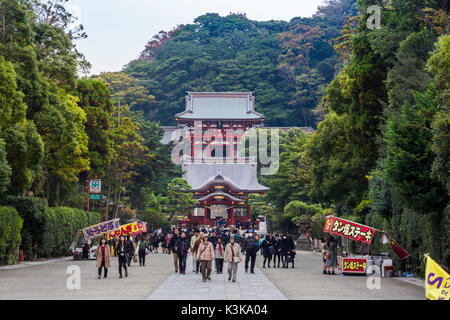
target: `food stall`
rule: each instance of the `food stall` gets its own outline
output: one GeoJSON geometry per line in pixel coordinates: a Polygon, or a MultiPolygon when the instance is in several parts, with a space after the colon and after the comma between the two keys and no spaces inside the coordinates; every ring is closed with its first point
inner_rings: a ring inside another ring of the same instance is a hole
{"type": "Polygon", "coordinates": [[[378,273],[383,277],[388,276],[393,276],[395,272],[390,255],[385,253],[378,256],[373,256],[369,254],[369,247],[373,239],[375,232],[380,232],[383,236],[383,242],[390,245],[393,250],[402,260],[410,255],[390,238],[386,232],[348,220],[332,216],[327,216],[325,221],[324,232],[334,236],[343,237],[347,242],[348,239],[360,242],[362,247],[366,254],[358,255],[352,255],[346,251],[342,251],[341,255],[337,257],[338,269],[345,274],[357,274],[364,275],[378,273]]]}

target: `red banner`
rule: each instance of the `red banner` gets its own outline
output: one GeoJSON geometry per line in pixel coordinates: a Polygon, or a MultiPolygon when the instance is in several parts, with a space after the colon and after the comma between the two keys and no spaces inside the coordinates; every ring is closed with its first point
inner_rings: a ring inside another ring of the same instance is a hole
{"type": "Polygon", "coordinates": [[[397,255],[401,260],[405,259],[410,256],[408,252],[398,245],[393,239],[389,237],[389,244],[392,249],[397,255]]]}
{"type": "Polygon", "coordinates": [[[350,239],[369,244],[371,243],[375,231],[373,228],[350,221],[332,216],[327,216],[325,223],[324,232],[325,232],[345,237],[350,239]]]}

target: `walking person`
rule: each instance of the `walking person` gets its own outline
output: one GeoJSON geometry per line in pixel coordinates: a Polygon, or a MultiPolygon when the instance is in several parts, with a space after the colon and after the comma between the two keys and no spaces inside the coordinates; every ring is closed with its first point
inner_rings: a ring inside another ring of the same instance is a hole
{"type": "Polygon", "coordinates": [[[175,253],[176,251],[178,257],[179,267],[180,274],[185,274],[186,264],[187,255],[189,251],[190,246],[190,242],[188,238],[187,237],[186,232],[182,232],[180,237],[177,241],[175,245],[175,253]]]}
{"type": "Polygon", "coordinates": [[[228,264],[228,281],[236,282],[238,264],[243,261],[242,260],[242,254],[241,249],[234,236],[232,235],[231,234],[230,241],[225,248],[224,261],[229,263],[228,264]]]}
{"type": "Polygon", "coordinates": [[[287,262],[289,251],[289,243],[286,234],[283,234],[280,244],[280,254],[283,265],[282,268],[287,268],[287,262]]]}
{"type": "Polygon", "coordinates": [[[201,266],[202,278],[202,282],[206,282],[206,279],[211,280],[211,272],[212,262],[215,258],[214,248],[212,243],[208,240],[208,236],[206,234],[203,236],[203,240],[202,242],[199,246],[197,253],[197,261],[200,261],[201,266]]]}
{"type": "Polygon", "coordinates": [[[130,235],[127,235],[127,241],[126,239],[127,245],[127,251],[128,249],[127,256],[127,263],[128,267],[130,267],[132,258],[134,257],[135,253],[135,247],[134,243],[131,239],[130,235]]]}
{"type": "Polygon", "coordinates": [[[256,256],[257,252],[259,249],[259,244],[258,242],[253,235],[253,233],[249,233],[247,238],[244,241],[243,250],[244,250],[246,254],[245,265],[245,272],[248,272],[249,264],[248,266],[250,259],[251,261],[250,268],[250,272],[254,274],[254,268],[256,260],[256,256]]]}
{"type": "MultiPolygon", "coordinates": [[[[198,269],[196,261],[196,253],[194,252],[194,248],[195,244],[200,238],[200,233],[199,229],[195,229],[194,234],[191,238],[190,243],[190,249],[192,256],[192,268],[193,272],[196,272],[198,269]]],[[[198,249],[198,246],[197,247],[198,249]]]]}
{"type": "Polygon", "coordinates": [[[290,262],[291,264],[292,262],[292,268],[294,268],[294,265],[296,253],[295,248],[295,244],[291,236],[288,236],[287,241],[288,239],[288,252],[286,264],[286,268],[288,268],[290,262]]]}
{"type": "Polygon", "coordinates": [[[118,256],[119,268],[119,277],[122,278],[122,267],[124,268],[125,272],[125,277],[128,277],[127,266],[128,245],[126,239],[125,241],[125,236],[121,235],[117,245],[116,248],[116,252],[118,256]]]}
{"type": "Polygon", "coordinates": [[[223,268],[224,258],[224,254],[225,248],[222,242],[222,237],[220,236],[218,237],[217,238],[217,242],[215,248],[215,259],[216,273],[218,274],[222,274],[223,268]]]}
{"type": "Polygon", "coordinates": [[[138,245],[139,251],[138,250],[139,260],[139,265],[141,266],[145,266],[145,262],[146,250],[148,250],[148,243],[147,238],[145,235],[140,241],[138,245]]]}
{"type": "Polygon", "coordinates": [[[195,258],[195,271],[197,275],[199,272],[200,265],[200,261],[196,258],[197,256],[198,249],[203,240],[204,233],[200,231],[198,239],[195,241],[192,250],[192,255],[194,260],[195,258]]]}
{"type": "Polygon", "coordinates": [[[268,268],[270,268],[270,265],[273,253],[271,250],[274,250],[274,247],[270,238],[270,235],[266,235],[265,239],[263,240],[261,244],[261,248],[262,254],[264,258],[263,263],[263,268],[265,268],[266,261],[268,260],[268,268]]]}
{"type": "Polygon", "coordinates": [[[337,265],[337,245],[334,237],[330,236],[328,239],[327,244],[327,249],[328,253],[326,261],[326,265],[328,269],[328,274],[333,274],[334,275],[335,274],[334,270],[337,265]],[[333,271],[330,273],[330,267],[333,271]]]}
{"type": "Polygon", "coordinates": [[[96,266],[98,269],[98,279],[102,278],[101,277],[102,269],[104,269],[104,278],[108,278],[107,277],[108,268],[110,268],[111,260],[111,251],[109,246],[106,241],[106,238],[102,237],[96,251],[96,266]]]}
{"type": "Polygon", "coordinates": [[[179,269],[178,266],[178,255],[175,249],[175,245],[179,239],[180,238],[179,234],[179,230],[176,228],[175,230],[174,228],[174,233],[171,238],[169,246],[171,251],[172,251],[174,267],[176,273],[177,273],[179,269]]]}

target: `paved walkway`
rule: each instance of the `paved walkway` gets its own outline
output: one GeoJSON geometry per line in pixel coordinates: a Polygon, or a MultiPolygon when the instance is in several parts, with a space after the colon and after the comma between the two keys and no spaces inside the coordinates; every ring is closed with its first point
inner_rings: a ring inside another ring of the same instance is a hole
{"type": "Polygon", "coordinates": [[[409,300],[425,300],[424,288],[395,278],[381,278],[381,289],[367,289],[367,277],[361,276],[322,275],[321,270],[321,256],[313,252],[298,251],[294,269],[268,268],[262,269],[262,257],[258,254],[256,274],[244,273],[244,263],[239,264],[237,283],[228,282],[225,263],[223,275],[212,274],[212,281],[202,282],[200,274],[192,273],[192,261],[188,257],[186,275],[174,274],[172,256],[160,253],[148,255],[145,268],[133,263],[129,271],[129,278],[118,279],[117,258],[113,258],[107,279],[97,279],[95,261],[76,261],[61,259],[44,263],[26,264],[17,269],[12,269],[8,267],[0,268],[0,300],[9,299],[57,299],[80,299],[84,300],[103,299],[130,299],[134,300],[147,299],[176,300],[180,299],[211,300],[280,300],[284,299],[297,300],[325,300],[329,299],[348,300],[390,300],[394,299],[409,300]],[[81,290],[69,290],[65,284],[69,276],[66,272],[70,265],[79,266],[81,271],[81,290]]]}
{"type": "Polygon", "coordinates": [[[244,262],[239,264],[238,269],[237,281],[235,283],[228,281],[227,264],[224,263],[223,274],[216,274],[214,264],[211,275],[212,281],[202,282],[201,274],[192,273],[192,259],[190,255],[187,260],[186,274],[182,275],[178,273],[173,273],[146,299],[151,300],[238,300],[242,299],[247,300],[286,300],[287,298],[267,277],[259,268],[255,267],[255,274],[245,273],[244,262]]]}
{"type": "MultiPolygon", "coordinates": [[[[276,283],[277,287],[287,296],[289,300],[395,300],[425,300],[425,294],[424,288],[413,284],[402,281],[397,278],[381,278],[381,285],[380,289],[368,289],[367,284],[368,277],[356,275],[322,275],[322,257],[318,253],[307,251],[297,251],[294,270],[291,266],[287,269],[277,268],[261,269],[272,282],[276,283]]],[[[263,258],[259,254],[257,257],[257,265],[262,267],[263,258]]]]}
{"type": "Polygon", "coordinates": [[[131,264],[128,278],[118,279],[118,262],[116,257],[112,257],[107,279],[97,279],[96,260],[82,260],[76,261],[64,259],[57,259],[48,263],[31,263],[12,270],[8,268],[0,269],[0,300],[15,299],[20,300],[24,299],[37,300],[71,300],[75,299],[84,300],[143,300],[152,292],[170,275],[172,270],[167,267],[171,265],[172,257],[166,254],[149,254],[146,259],[146,267],[141,267],[135,263],[131,264]],[[81,288],[77,290],[68,290],[66,282],[70,275],[66,273],[68,267],[73,265],[78,266],[81,272],[81,288]]]}

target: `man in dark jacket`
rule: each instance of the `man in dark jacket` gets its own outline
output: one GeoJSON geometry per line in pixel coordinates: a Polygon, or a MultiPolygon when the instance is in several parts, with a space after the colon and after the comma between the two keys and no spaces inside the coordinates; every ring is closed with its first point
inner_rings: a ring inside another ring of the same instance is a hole
{"type": "Polygon", "coordinates": [[[127,235],[127,250],[128,254],[127,258],[127,262],[128,268],[131,264],[131,261],[134,256],[135,252],[135,247],[134,243],[131,239],[130,235],[127,235]]]}
{"type": "Polygon", "coordinates": [[[177,253],[178,257],[179,266],[180,274],[185,274],[186,264],[186,260],[190,246],[190,241],[185,232],[182,232],[180,237],[175,244],[175,252],[177,253]]]}
{"type": "Polygon", "coordinates": [[[283,268],[287,268],[287,261],[288,255],[290,251],[290,244],[286,234],[283,234],[280,244],[280,253],[283,264],[283,268]]]}
{"type": "Polygon", "coordinates": [[[214,248],[216,247],[217,239],[217,235],[216,231],[213,231],[210,237],[209,236],[209,241],[212,243],[214,248]]]}
{"type": "Polygon", "coordinates": [[[175,272],[178,272],[178,255],[176,251],[175,250],[175,245],[179,239],[179,230],[176,228],[174,231],[174,233],[171,238],[169,245],[170,249],[173,253],[173,259],[175,272]]]}
{"type": "Polygon", "coordinates": [[[248,263],[251,258],[251,262],[250,269],[251,273],[254,273],[254,268],[256,260],[256,254],[259,249],[259,243],[253,235],[253,233],[249,233],[247,238],[244,241],[243,245],[243,249],[245,252],[246,257],[245,262],[245,271],[248,272],[248,263]]]}
{"type": "Polygon", "coordinates": [[[276,261],[278,257],[278,269],[280,266],[281,246],[281,240],[278,234],[276,234],[273,241],[273,244],[275,248],[275,252],[273,258],[274,263],[273,266],[275,269],[276,265],[276,261]]]}

